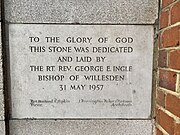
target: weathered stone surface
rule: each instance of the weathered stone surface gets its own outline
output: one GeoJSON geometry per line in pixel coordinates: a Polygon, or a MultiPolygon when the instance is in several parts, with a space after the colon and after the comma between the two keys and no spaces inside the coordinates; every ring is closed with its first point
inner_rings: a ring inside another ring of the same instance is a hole
{"type": "MultiPolygon", "coordinates": [[[[0,88],[0,120],[4,120],[4,98],[2,88],[0,88]]],[[[1,83],[0,85],[2,85],[1,83]]]]}
{"type": "MultiPolygon", "coordinates": [[[[0,21],[1,19],[1,8],[0,10],[0,21]]],[[[1,6],[1,0],[0,2],[0,8],[1,6]]]]}
{"type": "MultiPolygon", "coordinates": [[[[2,48],[1,35],[0,36],[0,120],[4,120],[4,102],[3,87],[3,77],[2,62],[2,48]]],[[[1,28],[1,24],[0,23],[0,28],[1,28]]],[[[1,33],[1,29],[0,30],[0,35],[1,33]]]]}
{"type": "Polygon", "coordinates": [[[151,112],[152,61],[153,51],[153,26],[121,25],[59,25],[9,24],[9,44],[10,52],[11,74],[11,79],[12,117],[15,118],[144,118],[149,119],[151,112]],[[88,37],[92,39],[91,42],[87,42],[81,43],[70,41],[68,37],[88,37]],[[80,71],[78,66],[87,66],[86,70],[91,66],[101,66],[103,70],[91,71],[80,71]],[[42,80],[42,75],[63,75],[62,79],[51,79],[46,77],[42,80]],[[112,70],[113,66],[128,66],[127,70],[122,71],[112,70]],[[60,56],[71,56],[72,61],[59,61],[60,56]],[[58,37],[58,42],[51,42],[45,38],[49,36],[58,37]],[[108,37],[107,43],[99,43],[99,37],[108,37]],[[89,56],[93,60],[89,62],[76,60],[89,56]],[[71,51],[62,52],[60,47],[69,47],[71,51]],[[102,47],[111,47],[112,51],[107,52],[102,50],[102,47]],[[31,37],[36,37],[36,36],[40,38],[39,42],[31,41],[31,37]],[[124,79],[108,79],[110,74],[112,78],[116,78],[113,76],[122,76],[124,79]],[[107,58],[102,62],[98,62],[97,59],[99,56],[107,58]],[[76,51],[76,47],[87,48],[86,51],[76,51]],[[72,75],[78,75],[78,79],[74,81],[70,79],[72,75]],[[91,85],[99,85],[100,89],[92,89],[91,85]],[[64,67],[68,66],[71,70],[61,70],[62,65],[64,67]],[[83,76],[93,76],[97,79],[87,79],[83,76]],[[51,47],[59,47],[58,51],[53,52],[51,47]],[[54,66],[53,71],[48,69],[47,66],[54,66]],[[124,41],[118,42],[120,41],[115,39],[123,39],[124,36],[124,41]],[[128,52],[126,47],[130,47],[130,51],[128,52]],[[129,43],[125,40],[129,37],[129,43]],[[40,65],[44,69],[39,70],[40,65]],[[114,48],[119,51],[113,52],[114,48]],[[99,52],[95,51],[99,47],[99,52]],[[110,66],[110,70],[106,69],[110,66]],[[84,84],[84,88],[80,87],[84,84]],[[121,47],[122,51],[119,50],[121,47]]]}
{"type": "Polygon", "coordinates": [[[0,121],[0,135],[5,135],[5,122],[4,121],[0,121]]]}
{"type": "Polygon", "coordinates": [[[10,134],[13,135],[152,135],[152,124],[151,120],[100,120],[55,120],[57,121],[51,120],[11,120],[10,123],[10,134]]]}
{"type": "Polygon", "coordinates": [[[14,23],[102,23],[123,24],[153,24],[158,16],[158,0],[5,0],[5,5],[6,21],[14,23]]]}

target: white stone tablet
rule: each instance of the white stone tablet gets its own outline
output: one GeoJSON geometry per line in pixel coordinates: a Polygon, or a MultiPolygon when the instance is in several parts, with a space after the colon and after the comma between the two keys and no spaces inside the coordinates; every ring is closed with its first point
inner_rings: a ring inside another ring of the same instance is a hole
{"type": "Polygon", "coordinates": [[[151,98],[152,76],[153,44],[153,26],[145,25],[63,25],[29,24],[9,24],[9,39],[10,61],[11,91],[12,113],[12,118],[44,118],[42,119],[57,118],[126,118],[124,119],[150,118],[151,112],[151,98]]]}

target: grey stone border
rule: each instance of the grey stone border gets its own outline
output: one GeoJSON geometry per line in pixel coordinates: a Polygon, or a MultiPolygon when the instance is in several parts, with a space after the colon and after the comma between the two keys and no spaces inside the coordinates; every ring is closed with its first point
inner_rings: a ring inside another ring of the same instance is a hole
{"type": "Polygon", "coordinates": [[[91,0],[53,0],[49,1],[41,0],[5,0],[5,10],[6,20],[11,23],[77,23],[100,24],[154,24],[156,19],[158,18],[158,0],[135,0],[137,1],[131,0],[91,0]]]}
{"type": "Polygon", "coordinates": [[[55,120],[11,120],[10,123],[10,134],[13,135],[24,135],[22,134],[31,135],[61,135],[59,134],[66,135],[126,135],[151,135],[153,134],[152,130],[153,126],[153,121],[149,120],[55,120]]]}

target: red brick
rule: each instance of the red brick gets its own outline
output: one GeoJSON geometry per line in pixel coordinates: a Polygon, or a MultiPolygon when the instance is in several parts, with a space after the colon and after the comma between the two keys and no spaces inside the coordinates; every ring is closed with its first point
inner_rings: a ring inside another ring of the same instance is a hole
{"type": "Polygon", "coordinates": [[[165,107],[165,95],[163,91],[159,90],[157,90],[156,100],[157,104],[163,107],[165,107]]]}
{"type": "Polygon", "coordinates": [[[169,47],[178,46],[180,43],[180,33],[179,35],[180,24],[179,26],[173,27],[164,31],[162,34],[162,46],[165,47],[169,47]]]}
{"type": "Polygon", "coordinates": [[[170,68],[180,70],[180,50],[172,50],[174,51],[170,51],[169,60],[169,65],[168,65],[170,68]]]}
{"type": "Polygon", "coordinates": [[[156,105],[155,113],[156,113],[155,121],[158,123],[159,123],[159,109],[156,105]]]}
{"type": "Polygon", "coordinates": [[[156,130],[156,135],[163,135],[163,134],[157,127],[156,130]]]}
{"type": "Polygon", "coordinates": [[[159,73],[159,86],[163,87],[170,90],[175,91],[176,85],[176,73],[172,71],[160,70],[159,73]]]}
{"type": "Polygon", "coordinates": [[[162,8],[166,7],[167,6],[173,2],[173,0],[162,0],[162,8]]]}
{"type": "Polygon", "coordinates": [[[174,124],[174,119],[164,112],[162,110],[158,109],[157,111],[157,115],[156,118],[157,116],[157,121],[160,126],[167,132],[171,135],[175,134],[174,133],[174,128],[175,122],[174,124]]]}
{"type": "Polygon", "coordinates": [[[166,109],[178,117],[180,117],[180,98],[177,97],[173,95],[169,94],[167,94],[166,99],[166,109]]]}
{"type": "Polygon", "coordinates": [[[167,27],[169,22],[169,11],[162,11],[160,15],[160,29],[167,27]]]}
{"type": "Polygon", "coordinates": [[[160,67],[167,67],[167,52],[165,51],[159,51],[158,65],[160,67]]]}
{"type": "Polygon", "coordinates": [[[162,0],[162,8],[166,7],[167,6],[173,2],[173,0],[162,0]]]}
{"type": "Polygon", "coordinates": [[[158,37],[158,49],[161,48],[162,48],[161,45],[161,32],[159,32],[158,37]]]}
{"type": "Polygon", "coordinates": [[[180,135],[180,123],[176,123],[175,130],[175,135],[180,135]]]}
{"type": "Polygon", "coordinates": [[[180,22],[180,2],[178,2],[174,5],[173,6],[171,10],[171,24],[176,24],[174,23],[180,22]]]}

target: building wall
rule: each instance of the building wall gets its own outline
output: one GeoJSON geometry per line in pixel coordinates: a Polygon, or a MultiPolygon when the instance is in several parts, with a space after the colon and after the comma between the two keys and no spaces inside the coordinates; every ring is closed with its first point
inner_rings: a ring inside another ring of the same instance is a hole
{"type": "MultiPolygon", "coordinates": [[[[16,24],[28,24],[30,25],[35,24],[39,24],[43,25],[46,24],[50,25],[55,24],[59,25],[60,24],[78,24],[83,25],[88,24],[92,25],[96,24],[111,25],[117,25],[121,24],[128,25],[150,25],[153,27],[156,20],[158,16],[158,0],[140,0],[136,1],[130,0],[93,0],[89,1],[85,0],[53,0],[49,1],[39,0],[18,0],[14,1],[10,0],[4,0],[5,4],[5,17],[7,25],[16,24]]],[[[78,135],[92,135],[121,135],[128,134],[149,135],[153,134],[153,119],[150,117],[145,119],[141,118],[132,120],[133,119],[113,119],[99,120],[95,119],[85,120],[75,119],[77,120],[71,120],[67,119],[63,120],[59,119],[59,120],[45,118],[41,119],[10,119],[10,135],[39,135],[43,134],[46,135],[63,134],[71,135],[69,134],[78,135]]]]}
{"type": "Polygon", "coordinates": [[[159,44],[158,49],[159,53],[158,62],[158,75],[156,97],[156,119],[157,135],[167,135],[165,134],[174,135],[179,135],[180,133],[180,1],[178,0],[161,0],[160,9],[159,32],[159,44]]]}
{"type": "MultiPolygon", "coordinates": [[[[0,135],[5,135],[5,123],[4,119],[5,121],[4,112],[4,96],[3,81],[3,73],[2,62],[3,64],[2,55],[2,37],[1,30],[2,32],[1,27],[2,25],[1,24],[2,20],[1,15],[1,8],[0,10],[0,135]]],[[[1,6],[1,0],[0,2],[0,8],[1,6]]]]}
{"type": "MultiPolygon", "coordinates": [[[[161,0],[160,8],[159,35],[159,43],[158,50],[159,54],[158,61],[158,74],[156,96],[156,134],[159,135],[167,134],[172,135],[180,135],[180,0],[161,0]]],[[[129,133],[135,133],[137,128],[144,126],[140,131],[142,132],[152,127],[150,120],[138,121],[135,120],[130,122],[126,121],[117,120],[113,121],[105,121],[105,123],[99,121],[61,121],[48,121],[42,120],[38,121],[26,120],[11,120],[10,125],[12,135],[13,134],[27,134],[27,132],[31,134],[32,128],[35,134],[40,133],[44,133],[48,134],[53,133],[65,132],[69,131],[69,132],[73,133],[77,132],[77,134],[82,133],[81,129],[72,128],[79,124],[84,126],[84,128],[97,123],[97,126],[91,128],[83,131],[86,133],[95,132],[94,128],[98,127],[98,134],[102,133],[115,132],[116,134],[121,133],[120,128],[126,123],[129,130],[132,126],[133,127],[129,133]],[[65,126],[61,130],[58,126],[62,124],[61,123],[65,126]],[[68,122],[73,125],[69,128],[65,125],[69,125],[68,123],[68,122]],[[103,130],[99,130],[103,127],[107,127],[103,130]],[[115,123],[121,123],[114,126],[113,124],[115,123]],[[128,124],[131,123],[131,126],[128,124]],[[133,126],[136,125],[137,127],[133,126]]],[[[59,23],[64,22],[71,23],[75,23],[75,21],[71,21],[70,19],[61,17],[54,18],[50,20],[44,15],[38,16],[34,16],[38,14],[32,13],[28,11],[35,12],[35,10],[24,10],[23,7],[29,7],[28,2],[21,2],[22,5],[24,4],[25,6],[21,6],[22,10],[17,6],[18,2],[14,3],[8,0],[5,7],[6,9],[6,20],[10,23],[59,23]],[[63,18],[62,20],[58,20],[59,18],[63,18]]],[[[4,135],[4,113],[3,88],[2,61],[0,64],[0,135],[4,135]]],[[[131,17],[126,21],[118,22],[116,21],[120,21],[116,18],[115,22],[107,20],[107,23],[111,23],[116,24],[120,23],[123,24],[129,23],[130,24],[137,24],[138,22],[133,22],[131,17]]],[[[154,24],[155,16],[152,20],[154,21],[143,22],[148,20],[148,14],[146,18],[134,19],[139,21],[140,24],[154,24]]],[[[77,20],[82,23],[89,21],[87,20],[83,20],[81,17],[77,20]]],[[[98,23],[99,19],[98,19],[93,22],[98,23]]],[[[147,13],[155,13],[155,11],[147,13]]],[[[38,12],[40,13],[39,9],[36,13],[38,12]]],[[[147,132],[150,133],[151,131],[147,132]]]]}

